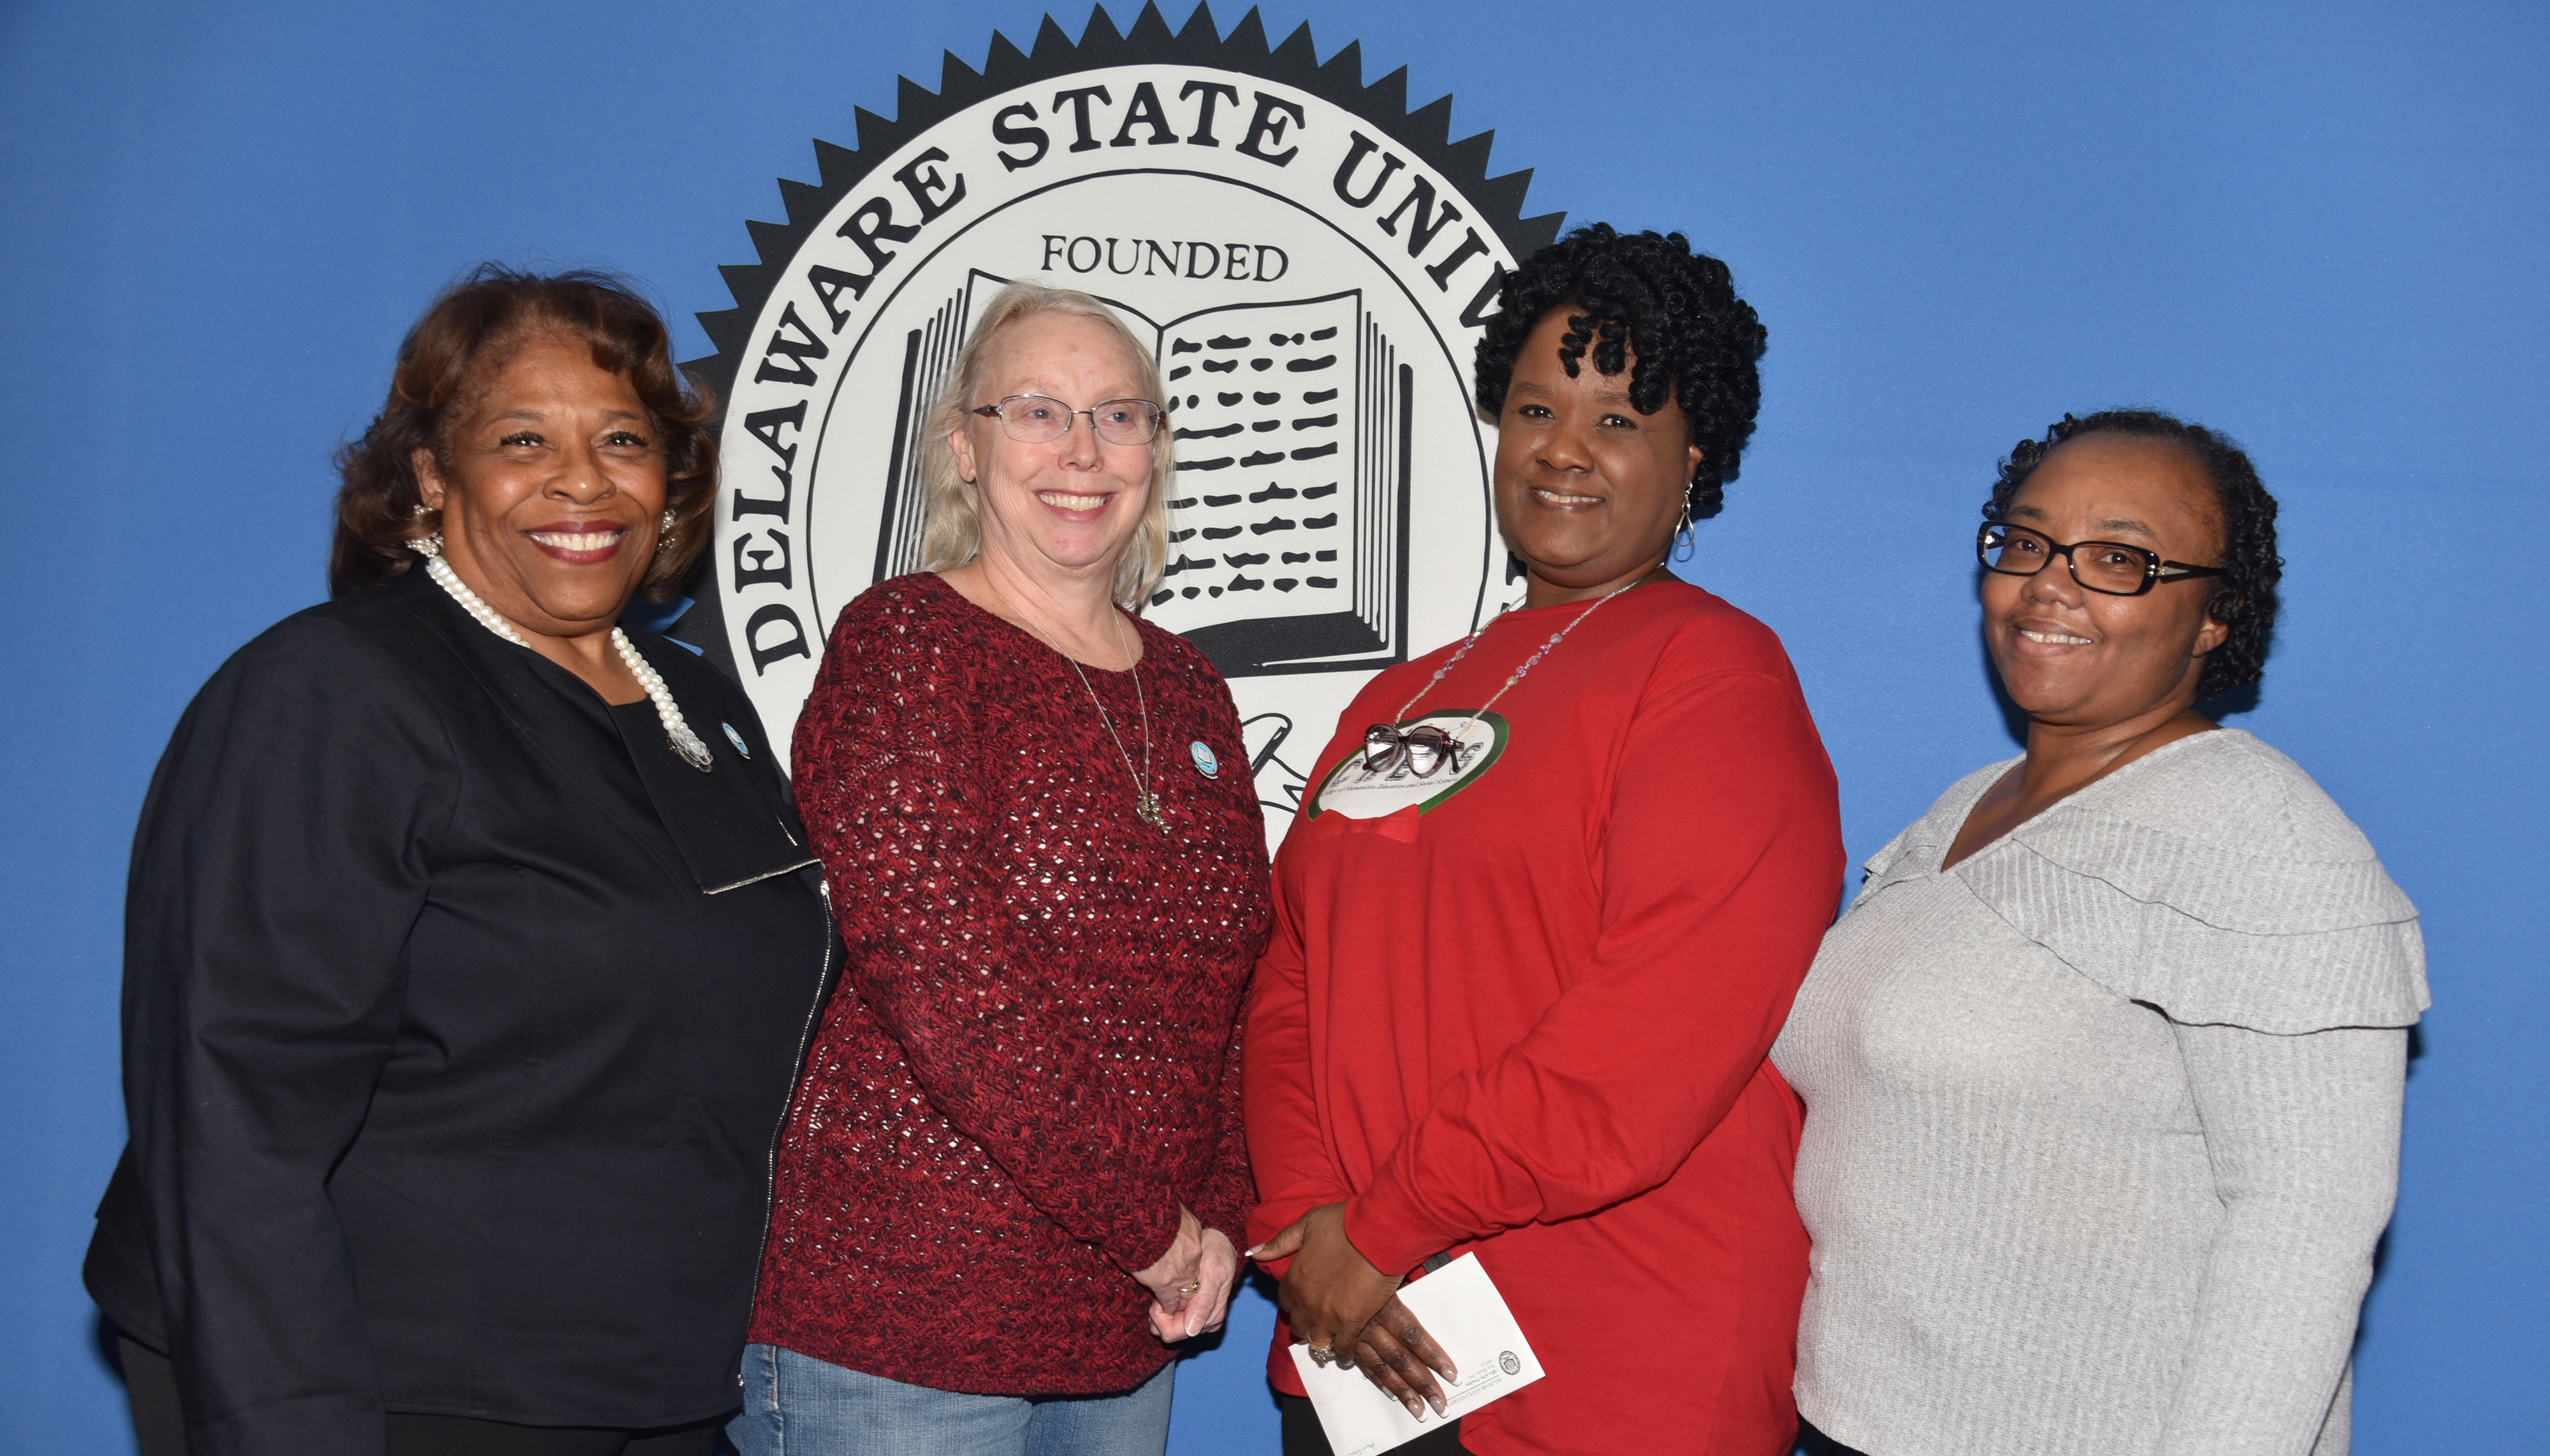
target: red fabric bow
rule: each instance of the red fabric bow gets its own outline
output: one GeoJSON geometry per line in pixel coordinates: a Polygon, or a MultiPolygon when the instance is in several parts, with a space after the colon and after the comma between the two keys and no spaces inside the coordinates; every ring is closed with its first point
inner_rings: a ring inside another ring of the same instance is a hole
{"type": "Polygon", "coordinates": [[[1419,807],[1411,805],[1389,815],[1374,819],[1354,819],[1332,810],[1323,813],[1311,821],[1309,831],[1314,837],[1331,837],[1352,832],[1381,834],[1404,843],[1415,843],[1419,833],[1421,816],[1419,807]]]}

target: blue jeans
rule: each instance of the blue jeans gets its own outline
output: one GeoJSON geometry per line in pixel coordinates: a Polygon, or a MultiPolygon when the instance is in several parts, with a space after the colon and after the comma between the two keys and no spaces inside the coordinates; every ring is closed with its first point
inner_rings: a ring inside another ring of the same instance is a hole
{"type": "Polygon", "coordinates": [[[852,1371],[780,1347],[757,1343],[746,1346],[742,1363],[744,1405],[726,1429],[739,1456],[1163,1456],[1173,1404],[1174,1362],[1132,1393],[1107,1397],[1025,1398],[943,1392],[852,1371]]]}

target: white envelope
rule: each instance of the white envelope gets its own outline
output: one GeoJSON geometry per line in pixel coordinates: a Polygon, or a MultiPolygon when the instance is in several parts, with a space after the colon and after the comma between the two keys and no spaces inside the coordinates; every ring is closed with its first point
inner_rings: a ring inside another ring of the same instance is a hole
{"type": "Polygon", "coordinates": [[[1452,1361],[1459,1379],[1444,1390],[1447,1407],[1442,1418],[1429,1413],[1422,1423],[1359,1372],[1318,1365],[1309,1356],[1307,1343],[1293,1342],[1289,1352],[1336,1456],[1376,1456],[1541,1379],[1542,1367],[1487,1273],[1474,1255],[1464,1255],[1431,1275],[1402,1287],[1398,1296],[1452,1361]]]}

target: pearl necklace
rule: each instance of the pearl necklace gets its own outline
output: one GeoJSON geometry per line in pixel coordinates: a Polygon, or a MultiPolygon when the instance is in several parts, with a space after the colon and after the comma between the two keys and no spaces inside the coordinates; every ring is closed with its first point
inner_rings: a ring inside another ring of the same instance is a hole
{"type": "MultiPolygon", "coordinates": [[[[708,748],[686,723],[662,678],[638,652],[624,631],[615,626],[610,638],[620,657],[654,705],[672,750],[685,762],[702,773],[713,771],[714,760],[708,748]]],[[[437,541],[426,553],[427,570],[437,584],[488,631],[517,646],[531,646],[521,633],[468,587],[441,556],[437,541]]]]}

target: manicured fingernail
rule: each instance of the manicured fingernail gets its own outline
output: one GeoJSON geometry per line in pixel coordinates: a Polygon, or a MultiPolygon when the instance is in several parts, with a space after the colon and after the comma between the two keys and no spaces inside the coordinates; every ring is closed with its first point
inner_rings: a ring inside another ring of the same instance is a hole
{"type": "Polygon", "coordinates": [[[1262,1242],[1245,1250],[1243,1255],[1253,1259],[1259,1257],[1265,1246],[1262,1242]]]}

